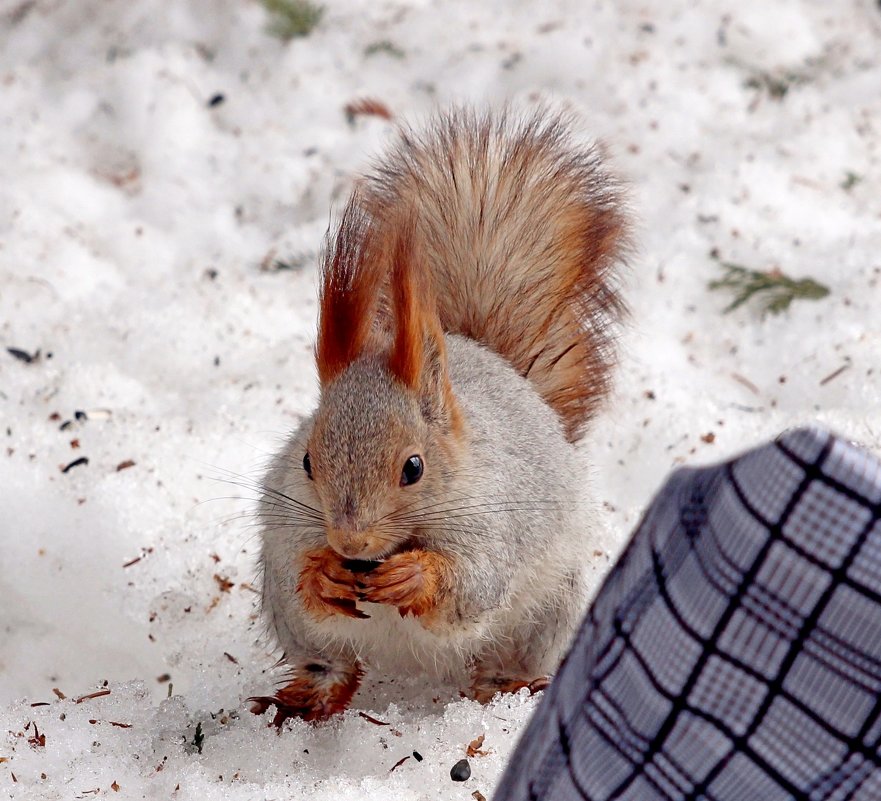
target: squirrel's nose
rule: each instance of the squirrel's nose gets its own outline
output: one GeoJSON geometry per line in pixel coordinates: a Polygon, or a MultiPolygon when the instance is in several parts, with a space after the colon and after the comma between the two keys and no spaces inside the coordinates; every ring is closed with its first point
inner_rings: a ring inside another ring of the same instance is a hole
{"type": "Polygon", "coordinates": [[[353,527],[345,526],[333,526],[327,528],[327,537],[328,543],[337,553],[346,558],[356,558],[366,545],[366,538],[363,532],[356,531],[353,527]]]}
{"type": "Polygon", "coordinates": [[[370,531],[360,531],[347,527],[334,527],[327,528],[327,541],[331,548],[346,559],[360,559],[369,558],[376,555],[381,548],[375,537],[371,536],[370,531]]]}

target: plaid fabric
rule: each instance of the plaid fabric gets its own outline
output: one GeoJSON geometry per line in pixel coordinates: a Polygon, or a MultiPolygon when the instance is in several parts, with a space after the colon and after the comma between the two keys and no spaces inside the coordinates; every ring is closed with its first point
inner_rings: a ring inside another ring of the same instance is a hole
{"type": "Polygon", "coordinates": [[[664,486],[593,604],[565,662],[531,722],[495,795],[495,801],[538,799],[542,801],[802,801],[879,801],[881,790],[881,464],[868,453],[818,430],[798,430],[717,468],[680,470],[664,486]]]}

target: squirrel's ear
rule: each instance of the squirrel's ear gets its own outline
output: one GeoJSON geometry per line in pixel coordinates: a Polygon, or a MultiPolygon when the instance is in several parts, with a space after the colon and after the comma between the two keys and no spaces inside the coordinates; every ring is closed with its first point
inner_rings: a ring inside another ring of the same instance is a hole
{"type": "Polygon", "coordinates": [[[344,210],[335,236],[329,236],[320,275],[318,339],[316,346],[316,361],[321,384],[325,385],[363,354],[370,341],[373,325],[373,318],[384,270],[385,257],[378,245],[374,227],[368,214],[363,209],[357,192],[352,195],[344,210]]]}
{"type": "Polygon", "coordinates": [[[406,386],[418,394],[425,416],[433,420],[445,419],[458,426],[459,416],[448,375],[446,353],[443,331],[426,271],[420,271],[416,252],[413,224],[401,226],[392,254],[392,295],[395,325],[395,335],[388,361],[389,369],[393,376],[406,386]]]}

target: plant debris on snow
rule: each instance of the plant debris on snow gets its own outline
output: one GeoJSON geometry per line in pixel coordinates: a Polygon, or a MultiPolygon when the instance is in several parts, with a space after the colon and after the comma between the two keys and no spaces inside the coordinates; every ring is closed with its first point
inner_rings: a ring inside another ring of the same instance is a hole
{"type": "Polygon", "coordinates": [[[763,312],[773,314],[778,314],[788,309],[794,300],[820,300],[830,294],[829,288],[812,278],[793,279],[786,275],[779,269],[764,271],[753,270],[740,265],[722,261],[720,265],[726,273],[722,278],[710,282],[708,286],[712,290],[722,290],[731,291],[735,296],[731,303],[723,309],[723,313],[729,313],[756,297],[763,312]]]}
{"type": "Polygon", "coordinates": [[[324,7],[307,0],[260,0],[270,15],[270,20],[268,31],[273,35],[285,40],[308,36],[320,21],[324,13],[324,7]]]}
{"type": "Polygon", "coordinates": [[[881,18],[874,3],[742,0],[721,14],[713,3],[561,4],[326,3],[282,1],[214,3],[160,0],[23,2],[0,16],[0,85],[5,129],[0,141],[0,312],[7,354],[0,362],[4,519],[0,539],[8,569],[0,577],[5,608],[0,686],[0,787],[15,798],[148,798],[316,801],[486,801],[541,696],[507,695],[483,707],[458,695],[468,680],[447,685],[415,675],[368,674],[349,711],[323,724],[304,723],[279,691],[288,681],[259,611],[259,547],[254,506],[266,457],[315,406],[315,284],[325,230],[353,184],[393,135],[390,121],[420,124],[431,108],[466,103],[562,106],[576,118],[576,135],[608,141],[613,168],[629,188],[641,236],[626,291],[633,322],[624,332],[615,395],[586,436],[592,482],[583,492],[598,512],[586,547],[588,582],[597,587],[657,488],[676,465],[720,460],[811,418],[881,451],[881,434],[865,415],[878,404],[877,299],[881,286],[881,218],[877,134],[881,127],[881,18]],[[695,270],[711,247],[731,255],[724,267],[695,284],[695,270]],[[749,314],[718,314],[727,305],[791,310],[757,323],[749,314]],[[464,756],[472,773],[465,785],[452,784],[451,768],[464,756]],[[245,474],[232,492],[209,475],[245,474]],[[247,712],[251,695],[263,716],[247,712]]]}

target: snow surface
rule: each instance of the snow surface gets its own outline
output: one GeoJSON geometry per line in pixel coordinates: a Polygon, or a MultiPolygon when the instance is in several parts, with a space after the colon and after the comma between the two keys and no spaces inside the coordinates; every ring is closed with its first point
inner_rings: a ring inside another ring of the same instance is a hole
{"type": "Polygon", "coordinates": [[[410,121],[451,102],[551,101],[582,114],[585,130],[603,139],[631,188],[641,243],[628,294],[633,308],[616,395],[587,442],[601,514],[595,577],[603,573],[670,468],[718,460],[798,423],[818,421],[881,452],[881,286],[881,10],[874,0],[646,0],[526,2],[328,0],[324,18],[310,37],[284,43],[266,33],[266,11],[254,0],[3,0],[0,4],[0,487],[0,798],[349,799],[466,799],[490,793],[537,700],[516,696],[482,707],[457,697],[455,688],[425,688],[417,679],[371,685],[342,719],[318,727],[295,722],[279,736],[246,710],[245,697],[272,689],[274,655],[255,618],[253,485],[267,456],[317,397],[312,362],[316,254],[330,213],[392,129],[381,117],[346,119],[345,103],[371,96],[410,121]],[[750,307],[722,316],[729,298],[706,287],[720,273],[712,249],[724,260],[824,281],[832,295],[765,319],[750,307]],[[490,754],[471,758],[473,778],[454,785],[448,771],[480,733],[490,754]],[[761,71],[796,77],[782,99],[746,84],[761,71]],[[30,365],[6,353],[6,346],[42,354],[30,365]],[[366,52],[384,40],[404,53],[366,52]],[[89,464],[59,469],[84,455],[89,464]]]}

